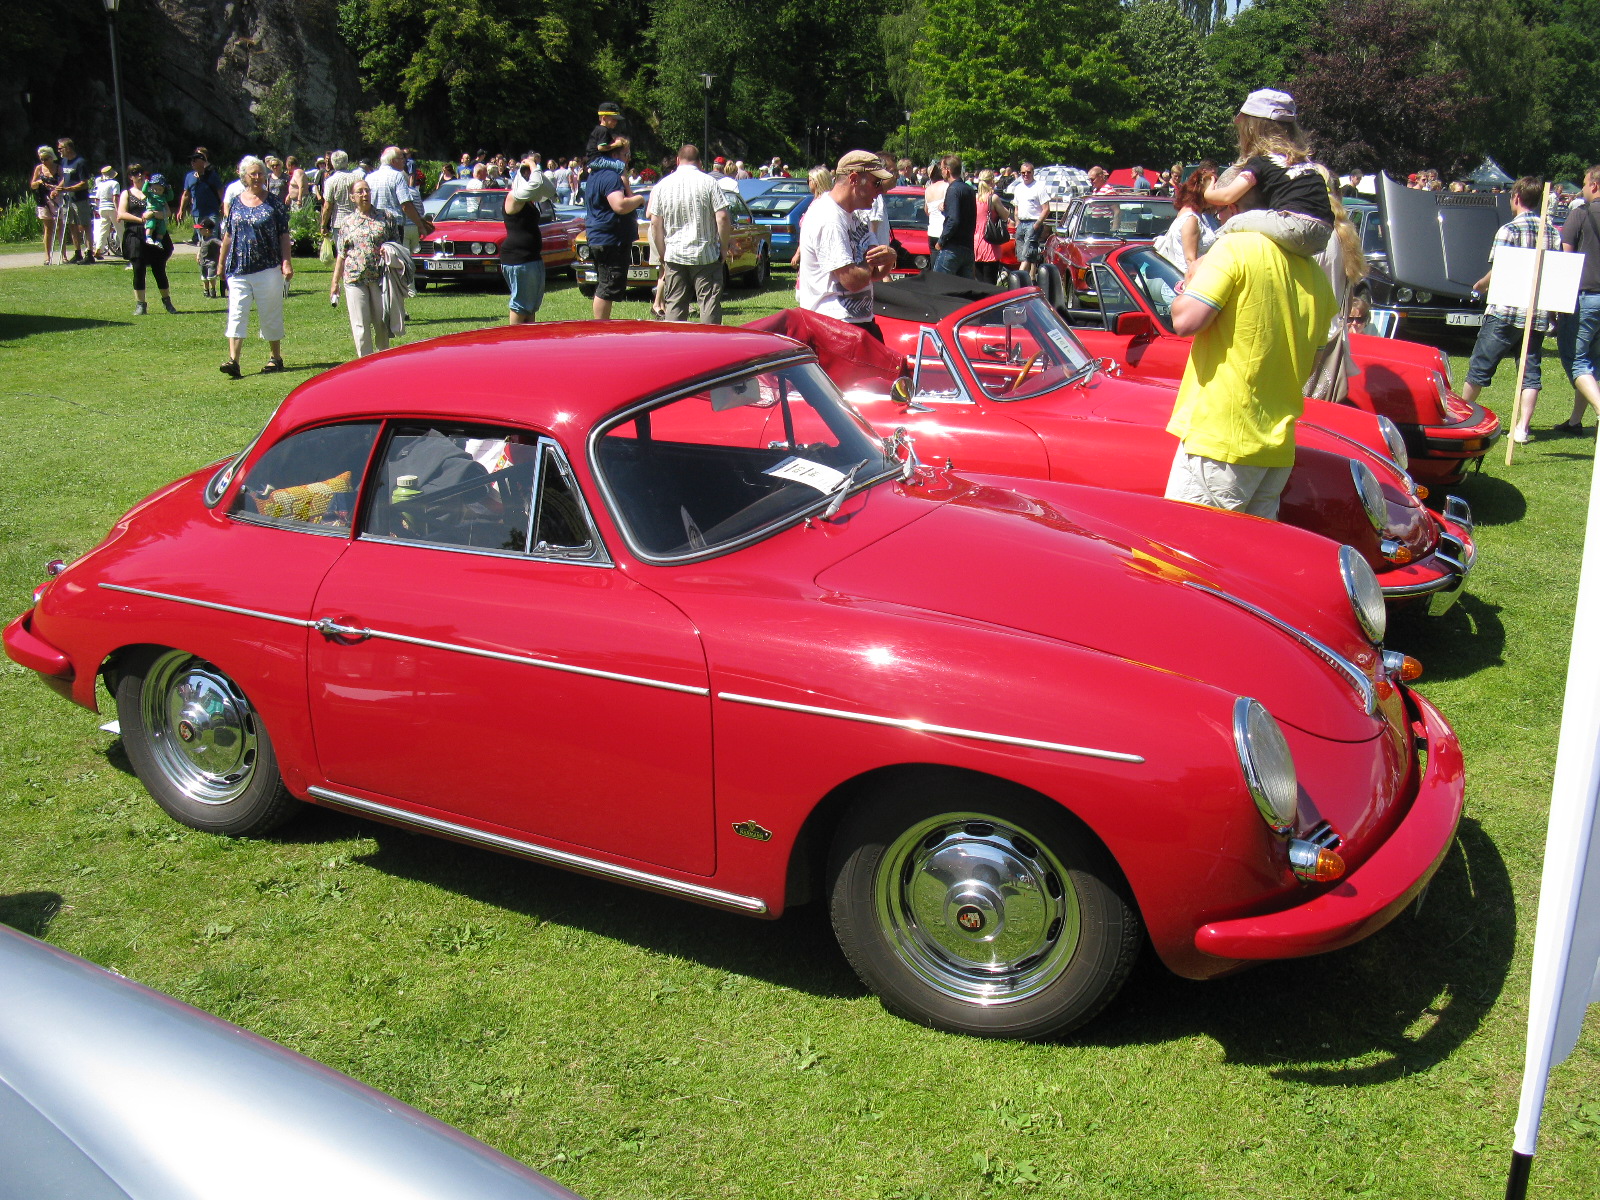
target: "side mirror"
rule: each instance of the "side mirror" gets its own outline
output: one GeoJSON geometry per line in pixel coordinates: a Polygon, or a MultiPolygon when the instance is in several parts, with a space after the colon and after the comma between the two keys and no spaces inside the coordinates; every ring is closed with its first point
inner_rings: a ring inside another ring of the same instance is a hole
{"type": "Polygon", "coordinates": [[[1027,313],[1025,307],[1021,305],[1005,305],[1002,311],[1002,322],[1004,326],[1015,327],[1025,326],[1027,322],[1027,313]]]}
{"type": "Polygon", "coordinates": [[[1114,332],[1119,335],[1134,337],[1152,335],[1156,329],[1150,315],[1142,311],[1129,311],[1118,314],[1115,320],[1114,332]]]}

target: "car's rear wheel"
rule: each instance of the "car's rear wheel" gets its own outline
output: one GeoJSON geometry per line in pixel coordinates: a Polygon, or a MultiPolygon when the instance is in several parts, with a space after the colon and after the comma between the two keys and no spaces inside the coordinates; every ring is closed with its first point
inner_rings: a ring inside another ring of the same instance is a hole
{"type": "Polygon", "coordinates": [[[840,945],[863,981],[894,1011],[924,1025],[977,1036],[1034,1039],[1062,1034],[1090,1020],[1114,997],[1131,969],[1141,944],[1141,924],[1112,858],[1088,830],[1054,803],[1000,783],[912,779],[854,811],[838,832],[829,874],[833,923],[840,945]]]}
{"type": "Polygon", "coordinates": [[[157,649],[139,654],[119,669],[115,695],[123,743],[136,773],[160,806],[178,821],[193,828],[234,837],[262,834],[296,815],[301,805],[285,788],[269,735],[246,695],[225,673],[208,661],[181,650],[157,649]]]}
{"type": "Polygon", "coordinates": [[[767,244],[763,242],[758,249],[757,262],[753,270],[745,275],[745,281],[749,286],[755,289],[765,288],[771,279],[771,266],[769,252],[767,244]]]}

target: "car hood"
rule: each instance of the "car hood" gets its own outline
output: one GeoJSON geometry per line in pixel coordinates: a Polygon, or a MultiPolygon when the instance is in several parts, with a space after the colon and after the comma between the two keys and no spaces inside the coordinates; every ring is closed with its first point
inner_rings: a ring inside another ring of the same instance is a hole
{"type": "Polygon", "coordinates": [[[472,240],[485,240],[500,241],[506,236],[506,228],[503,223],[483,221],[451,221],[436,224],[433,232],[421,239],[425,243],[447,238],[453,241],[472,240]]]}
{"type": "Polygon", "coordinates": [[[1248,603],[1309,634],[1348,658],[1365,656],[1370,674],[1374,650],[1355,630],[1339,578],[1334,547],[1292,529],[1160,500],[1055,484],[982,477],[964,481],[939,508],[821,571],[816,582],[828,591],[973,620],[1067,642],[1183,675],[1263,702],[1279,719],[1318,736],[1344,741],[1369,740],[1379,728],[1354,687],[1290,632],[1233,601],[1248,603]],[[1303,577],[1275,586],[1247,560],[1263,563],[1300,562],[1303,577]]]}
{"type": "Polygon", "coordinates": [[[1396,282],[1462,300],[1470,297],[1473,284],[1488,271],[1490,252],[1497,229],[1512,217],[1507,199],[1482,193],[1431,192],[1408,188],[1385,173],[1379,179],[1378,202],[1386,227],[1389,274],[1396,282]]]}

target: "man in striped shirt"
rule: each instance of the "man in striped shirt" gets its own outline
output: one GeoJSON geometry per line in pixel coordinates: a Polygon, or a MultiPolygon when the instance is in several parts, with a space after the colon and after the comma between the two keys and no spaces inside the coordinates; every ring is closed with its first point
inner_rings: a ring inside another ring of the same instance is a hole
{"type": "Polygon", "coordinates": [[[732,234],[728,192],[699,168],[699,150],[689,143],[678,150],[676,170],[651,190],[648,213],[652,229],[651,244],[664,247],[661,257],[661,301],[667,321],[688,321],[691,289],[698,304],[701,323],[720,325],[724,262],[732,234]]]}

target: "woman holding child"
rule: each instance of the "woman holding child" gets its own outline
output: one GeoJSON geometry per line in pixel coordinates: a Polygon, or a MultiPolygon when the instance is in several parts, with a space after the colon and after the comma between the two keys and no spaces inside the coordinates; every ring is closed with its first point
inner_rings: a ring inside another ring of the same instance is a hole
{"type": "Polygon", "coordinates": [[[168,229],[172,214],[172,193],[163,175],[157,174],[146,177],[141,164],[129,165],[127,187],[119,194],[115,216],[123,231],[123,253],[133,266],[133,287],[136,300],[134,316],[147,315],[145,282],[147,271],[153,274],[165,309],[169,313],[178,313],[170,296],[166,265],[174,250],[168,229]]]}

